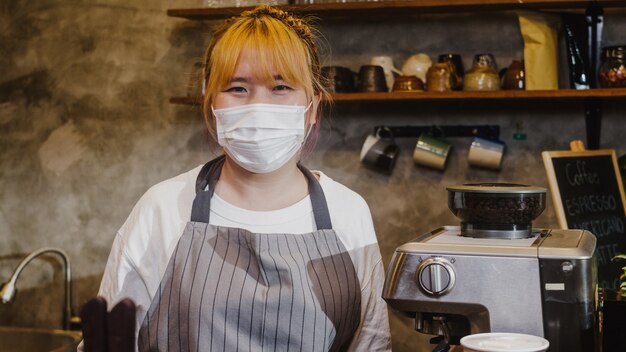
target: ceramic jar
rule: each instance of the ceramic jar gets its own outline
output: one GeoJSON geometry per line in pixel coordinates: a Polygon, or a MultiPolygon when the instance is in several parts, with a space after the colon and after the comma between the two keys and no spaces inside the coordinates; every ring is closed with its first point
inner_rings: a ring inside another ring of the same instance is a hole
{"type": "Polygon", "coordinates": [[[440,54],[437,61],[441,63],[446,62],[450,62],[453,68],[453,72],[455,76],[455,83],[452,89],[455,90],[462,90],[463,86],[464,69],[462,61],[460,54],[455,54],[450,53],[446,54],[440,54]]]}
{"type": "Polygon", "coordinates": [[[440,92],[449,91],[453,88],[456,83],[456,79],[453,66],[448,62],[441,63],[436,63],[431,66],[428,71],[426,79],[427,91],[436,91],[440,92]]]}
{"type": "Polygon", "coordinates": [[[500,89],[500,79],[497,70],[495,60],[491,54],[479,54],[475,56],[473,66],[465,75],[463,89],[467,91],[491,91],[500,89]]]}
{"type": "Polygon", "coordinates": [[[524,64],[523,60],[513,60],[509,67],[503,70],[502,79],[502,89],[509,90],[525,90],[525,73],[524,64]]]}

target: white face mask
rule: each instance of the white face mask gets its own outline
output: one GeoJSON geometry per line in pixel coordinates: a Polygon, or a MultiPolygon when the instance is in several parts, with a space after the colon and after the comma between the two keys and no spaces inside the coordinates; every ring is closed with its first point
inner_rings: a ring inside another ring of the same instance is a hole
{"type": "Polygon", "coordinates": [[[218,143],[237,164],[248,171],[256,173],[268,173],[276,170],[287,163],[301,148],[305,139],[305,114],[313,102],[308,107],[271,104],[252,104],[220,109],[212,109],[216,119],[216,124],[218,143]]]}

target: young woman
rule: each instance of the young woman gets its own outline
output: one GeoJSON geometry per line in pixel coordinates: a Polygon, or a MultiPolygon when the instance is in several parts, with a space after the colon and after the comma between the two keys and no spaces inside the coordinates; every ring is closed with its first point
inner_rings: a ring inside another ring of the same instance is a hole
{"type": "Polygon", "coordinates": [[[303,21],[275,8],[261,6],[229,21],[215,33],[206,53],[206,94],[204,98],[205,119],[210,133],[224,149],[224,155],[192,170],[154,186],[142,197],[116,236],[99,292],[111,305],[128,296],[137,306],[137,342],[139,351],[384,351],[391,349],[386,305],[380,296],[384,277],[380,254],[368,206],[360,196],[318,171],[311,172],[298,163],[302,154],[314,144],[320,121],[320,101],[326,94],[320,82],[320,63],[312,29],[303,21]]]}

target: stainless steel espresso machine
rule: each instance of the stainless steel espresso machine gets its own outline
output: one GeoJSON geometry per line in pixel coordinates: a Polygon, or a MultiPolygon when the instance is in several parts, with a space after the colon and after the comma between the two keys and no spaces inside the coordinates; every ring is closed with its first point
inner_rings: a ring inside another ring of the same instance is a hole
{"type": "Polygon", "coordinates": [[[448,207],[461,221],[461,226],[444,226],[397,247],[387,271],[383,297],[391,307],[415,319],[415,328],[418,332],[441,336],[431,341],[438,344],[435,350],[446,351],[448,344],[458,344],[461,337],[471,334],[487,332],[513,332],[530,334],[546,338],[550,343],[549,352],[599,352],[596,262],[594,256],[596,237],[588,231],[578,230],[532,229],[532,222],[545,209],[546,189],[516,184],[471,184],[460,186],[448,187],[448,207]]]}

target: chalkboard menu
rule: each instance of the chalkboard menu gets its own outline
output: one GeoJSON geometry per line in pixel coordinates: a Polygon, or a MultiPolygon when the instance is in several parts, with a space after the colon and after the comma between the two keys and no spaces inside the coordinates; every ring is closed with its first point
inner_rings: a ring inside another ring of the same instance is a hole
{"type": "Polygon", "coordinates": [[[596,150],[592,151],[566,151],[544,152],[543,156],[559,224],[563,228],[588,230],[597,237],[596,253],[598,264],[599,286],[609,288],[617,288],[619,284],[620,269],[616,264],[611,262],[611,258],[620,253],[626,253],[626,217],[624,191],[614,150],[596,150]]]}

